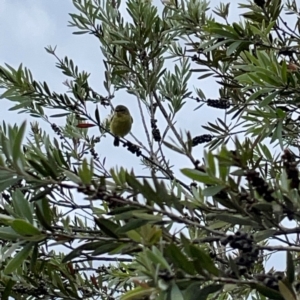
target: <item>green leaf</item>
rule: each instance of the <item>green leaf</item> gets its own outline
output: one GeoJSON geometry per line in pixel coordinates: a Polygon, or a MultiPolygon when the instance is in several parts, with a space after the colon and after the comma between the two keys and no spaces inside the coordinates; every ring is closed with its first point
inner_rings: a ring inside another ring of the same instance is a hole
{"type": "Polygon", "coordinates": [[[268,239],[274,235],[277,231],[278,230],[272,229],[266,229],[268,230],[259,231],[255,233],[254,233],[253,237],[254,235],[254,240],[257,242],[264,241],[262,240],[268,239]]]}
{"type": "Polygon", "coordinates": [[[271,153],[269,149],[266,145],[260,144],[260,147],[263,153],[267,159],[271,161],[273,158],[271,153]]]}
{"type": "Polygon", "coordinates": [[[8,282],[5,283],[5,288],[3,292],[1,294],[1,300],[8,300],[12,298],[10,296],[12,295],[11,290],[12,292],[12,288],[16,283],[16,281],[9,279],[8,282]]]}
{"type": "MultiPolygon", "coordinates": [[[[116,215],[116,216],[120,215],[122,216],[124,212],[124,216],[130,216],[131,217],[133,215],[134,211],[143,211],[145,210],[140,210],[139,208],[131,206],[121,206],[123,207],[118,207],[114,209],[110,209],[112,210],[107,214],[110,215],[116,215]],[[128,215],[127,214],[128,212],[128,215]]],[[[121,217],[120,217],[121,219],[123,218],[121,217]]]]}
{"type": "Polygon", "coordinates": [[[8,98],[9,96],[13,96],[15,93],[15,91],[12,87],[11,89],[7,89],[4,93],[0,95],[0,99],[8,98]]]}
{"type": "Polygon", "coordinates": [[[157,223],[162,222],[163,217],[162,216],[157,214],[157,215],[150,214],[142,211],[137,210],[137,208],[132,208],[131,211],[131,215],[139,219],[141,219],[149,222],[150,221],[154,223],[157,223]]]}
{"type": "Polygon", "coordinates": [[[21,250],[21,251],[16,254],[8,263],[4,271],[5,274],[9,274],[13,273],[16,269],[22,265],[23,261],[27,258],[31,251],[34,245],[34,243],[30,242],[31,243],[27,243],[21,250]]]}
{"type": "Polygon", "coordinates": [[[215,74],[216,73],[211,72],[204,74],[196,78],[199,80],[204,79],[211,76],[215,74]]]}
{"type": "Polygon", "coordinates": [[[47,187],[42,191],[37,191],[37,192],[30,200],[30,202],[39,202],[36,200],[44,199],[46,199],[44,198],[48,195],[54,196],[52,194],[52,188],[47,187]]]}
{"type": "Polygon", "coordinates": [[[5,240],[11,240],[13,241],[19,239],[21,236],[14,231],[11,227],[0,227],[0,239],[7,241],[5,240]]]}
{"type": "Polygon", "coordinates": [[[230,255],[228,258],[229,265],[228,263],[228,266],[229,268],[238,279],[239,277],[239,271],[238,266],[235,261],[230,255]]]}
{"type": "Polygon", "coordinates": [[[220,284],[214,284],[208,285],[201,289],[200,288],[201,284],[200,282],[196,282],[189,285],[189,287],[185,290],[184,295],[185,299],[194,300],[207,300],[208,296],[219,291],[223,288],[224,285],[220,284]]]}
{"type": "Polygon", "coordinates": [[[184,300],[184,298],[179,288],[175,282],[173,282],[170,293],[170,299],[175,300],[184,300]]]}
{"type": "Polygon", "coordinates": [[[18,189],[12,194],[13,204],[14,208],[16,212],[20,217],[24,217],[26,219],[32,224],[33,224],[33,212],[32,208],[29,203],[28,200],[26,200],[22,192],[18,189]]]}
{"type": "Polygon", "coordinates": [[[122,295],[121,294],[120,300],[134,300],[148,298],[154,291],[155,293],[155,288],[150,288],[152,287],[147,288],[140,286],[137,287],[129,291],[122,295]]]}
{"type": "Polygon", "coordinates": [[[185,252],[185,254],[186,252],[188,256],[192,256],[190,249],[191,244],[191,240],[186,237],[183,233],[180,233],[180,238],[182,246],[183,245],[185,252]]]}
{"type": "Polygon", "coordinates": [[[209,174],[213,174],[214,177],[216,174],[216,166],[215,157],[213,153],[213,152],[208,151],[210,152],[205,151],[204,158],[205,156],[205,162],[207,163],[209,170],[209,174]]]}
{"type": "Polygon", "coordinates": [[[120,242],[112,242],[108,243],[102,243],[104,244],[100,246],[95,249],[92,253],[93,256],[99,255],[107,253],[111,253],[110,252],[115,250],[120,247],[125,246],[125,244],[120,242]]]}
{"type": "Polygon", "coordinates": [[[66,176],[67,178],[68,176],[68,179],[75,183],[79,184],[82,183],[80,178],[72,172],[67,170],[65,170],[63,171],[66,176]]]}
{"type": "Polygon", "coordinates": [[[242,41],[237,41],[232,43],[227,47],[226,54],[228,56],[230,56],[240,45],[241,43],[242,45],[242,41]]]}
{"type": "Polygon", "coordinates": [[[104,244],[107,244],[107,242],[102,242],[102,241],[100,242],[91,242],[85,243],[82,245],[73,250],[69,253],[62,259],[62,263],[66,263],[76,257],[80,256],[83,250],[90,251],[94,251],[98,247],[104,244]]]}
{"type": "Polygon", "coordinates": [[[224,186],[209,186],[211,187],[206,187],[203,191],[203,196],[209,197],[210,196],[214,196],[224,189],[224,186]]]}
{"type": "Polygon", "coordinates": [[[268,105],[269,105],[269,104],[279,93],[279,91],[276,91],[270,94],[266,97],[265,96],[264,100],[259,103],[259,107],[264,107],[268,105]]]}
{"type": "Polygon", "coordinates": [[[30,269],[32,270],[36,269],[37,261],[39,257],[39,246],[37,242],[33,247],[33,248],[30,261],[30,269]]]}
{"type": "Polygon", "coordinates": [[[44,228],[51,231],[53,230],[51,226],[52,219],[51,215],[52,213],[49,206],[48,200],[45,198],[43,199],[35,202],[35,206],[36,210],[35,211],[37,218],[41,224],[44,228]]]}
{"type": "Polygon", "coordinates": [[[291,285],[294,282],[295,278],[295,268],[293,260],[293,258],[292,254],[288,251],[287,250],[286,266],[287,264],[286,270],[287,270],[286,272],[288,281],[291,285]]]}
{"type": "Polygon", "coordinates": [[[272,136],[271,142],[278,141],[281,147],[282,149],[283,147],[283,141],[282,136],[283,126],[282,121],[279,121],[272,136]]]}
{"type": "Polygon", "coordinates": [[[162,141],[163,144],[168,148],[178,153],[183,154],[184,154],[184,151],[180,148],[179,148],[172,144],[165,141],[162,141]]]}
{"type": "Polygon", "coordinates": [[[92,159],[89,167],[89,165],[86,158],[85,157],[80,168],[79,169],[78,174],[82,182],[82,183],[87,185],[91,184],[91,181],[93,177],[93,166],[92,159]]]}
{"type": "Polygon", "coordinates": [[[223,206],[230,209],[236,209],[236,208],[235,204],[231,202],[231,200],[227,197],[223,197],[223,195],[216,194],[213,198],[215,201],[219,203],[223,206]]]}
{"type": "Polygon", "coordinates": [[[183,251],[178,248],[177,245],[176,245],[172,243],[172,244],[167,245],[165,251],[165,255],[169,257],[170,261],[178,268],[182,269],[183,270],[189,274],[194,275],[195,273],[195,269],[192,262],[188,260],[186,255],[183,252],[183,251]]]}
{"type": "Polygon", "coordinates": [[[19,169],[23,171],[23,165],[21,165],[21,160],[20,156],[22,155],[21,151],[21,147],[25,131],[26,127],[26,122],[23,122],[17,134],[14,138],[12,149],[13,149],[12,157],[13,157],[14,164],[18,166],[19,169]]]}
{"type": "Polygon", "coordinates": [[[206,173],[202,172],[198,170],[185,168],[180,170],[185,175],[193,180],[207,184],[215,184],[217,183],[216,179],[213,178],[206,173]]]}
{"type": "Polygon", "coordinates": [[[280,281],[278,282],[279,290],[284,299],[285,300],[297,300],[297,298],[294,292],[287,287],[282,281],[280,281]]]}
{"type": "Polygon", "coordinates": [[[267,297],[271,299],[278,300],[285,300],[281,295],[280,293],[275,290],[265,286],[261,284],[251,284],[251,287],[255,289],[262,295],[267,297]]]}
{"type": "Polygon", "coordinates": [[[251,226],[257,227],[258,225],[257,223],[253,221],[248,217],[241,216],[229,214],[221,213],[223,214],[208,214],[207,217],[209,219],[214,219],[214,218],[219,220],[224,221],[230,224],[238,225],[242,225],[251,226]]]}
{"type": "Polygon", "coordinates": [[[285,84],[287,83],[287,65],[285,60],[282,61],[281,71],[281,75],[282,79],[285,84]]]}
{"type": "Polygon", "coordinates": [[[218,270],[210,256],[208,254],[198,247],[193,245],[190,245],[190,251],[194,260],[195,261],[196,261],[200,264],[202,268],[206,270],[211,274],[216,275],[214,276],[219,276],[219,270],[218,270]]]}
{"type": "Polygon", "coordinates": [[[49,175],[47,171],[42,167],[44,166],[42,166],[34,160],[30,159],[28,159],[29,164],[36,170],[34,171],[36,171],[43,176],[46,177],[49,175]]]}
{"type": "Polygon", "coordinates": [[[50,162],[43,158],[40,161],[42,165],[46,171],[47,177],[50,176],[54,179],[58,178],[57,177],[56,168],[55,170],[56,165],[51,164],[50,162]]]}
{"type": "Polygon", "coordinates": [[[160,266],[160,268],[164,269],[164,268],[171,272],[171,268],[167,261],[160,250],[156,247],[154,246],[153,245],[151,250],[147,249],[146,252],[148,258],[152,260],[152,262],[160,266]]]}
{"type": "Polygon", "coordinates": [[[50,117],[54,118],[57,117],[64,117],[69,115],[72,113],[66,112],[68,113],[64,113],[52,115],[50,117]]]}
{"type": "Polygon", "coordinates": [[[18,177],[14,178],[12,177],[4,180],[0,180],[0,192],[2,192],[9,187],[17,183],[18,181],[19,183],[20,178],[18,177]]]}
{"type": "Polygon", "coordinates": [[[74,35],[78,35],[90,33],[90,31],[86,30],[84,31],[77,31],[73,32],[74,35]]]}
{"type": "Polygon", "coordinates": [[[119,228],[119,226],[111,221],[107,219],[101,218],[97,218],[95,217],[94,219],[98,227],[108,236],[114,238],[118,239],[118,235],[116,233],[119,228]]]}
{"type": "Polygon", "coordinates": [[[15,219],[11,224],[11,226],[15,232],[23,236],[30,236],[41,235],[41,232],[35,227],[26,221],[22,219],[15,219]]]}
{"type": "Polygon", "coordinates": [[[101,124],[100,117],[100,113],[99,112],[98,105],[95,110],[95,118],[96,120],[98,125],[101,124]]]}
{"type": "Polygon", "coordinates": [[[144,225],[148,224],[149,222],[148,220],[134,219],[127,221],[127,223],[123,226],[117,229],[116,232],[118,234],[122,234],[127,232],[131,230],[133,230],[139,228],[144,225]]]}

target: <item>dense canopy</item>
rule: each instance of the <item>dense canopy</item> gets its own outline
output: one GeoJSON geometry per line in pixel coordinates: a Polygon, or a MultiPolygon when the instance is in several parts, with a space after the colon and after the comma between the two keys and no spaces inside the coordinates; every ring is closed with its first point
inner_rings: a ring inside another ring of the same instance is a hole
{"type": "Polygon", "coordinates": [[[115,299],[130,300],[269,299],[296,300],[300,286],[299,270],[300,196],[298,168],[300,105],[300,18],[296,0],[259,0],[217,5],[199,0],[165,0],[161,1],[129,0],[121,5],[121,0],[72,0],[77,12],[69,15],[69,23],[80,41],[81,35],[87,34],[98,42],[102,53],[104,86],[107,94],[99,93],[99,87],[90,85],[90,73],[81,70],[70,57],[61,58],[55,47],[47,46],[46,50],[55,60],[57,68],[66,76],[65,93],[55,92],[40,78],[34,78],[28,67],[0,65],[1,100],[11,100],[11,109],[19,112],[23,118],[34,117],[36,121],[13,125],[4,120],[0,128],[0,224],[1,254],[0,283],[1,299],[115,299]],[[116,98],[127,94],[136,101],[140,120],[138,127],[143,139],[133,134],[120,139],[119,156],[130,153],[131,170],[121,166],[107,168],[107,161],[113,164],[110,155],[103,156],[103,143],[109,138],[113,144],[114,135],[109,129],[110,119],[102,117],[104,111],[113,111],[116,98]],[[266,268],[266,261],[279,251],[283,269],[266,268]],[[212,99],[205,95],[203,84],[217,85],[216,97],[212,99]],[[230,13],[233,8],[238,12],[240,20],[231,21],[230,13]],[[197,122],[194,128],[189,128],[187,120],[195,115],[197,122]],[[211,114],[209,122],[201,123],[202,114],[211,114]],[[184,111],[185,121],[178,122],[178,115],[184,111]],[[64,125],[56,125],[57,117],[64,125]]]}

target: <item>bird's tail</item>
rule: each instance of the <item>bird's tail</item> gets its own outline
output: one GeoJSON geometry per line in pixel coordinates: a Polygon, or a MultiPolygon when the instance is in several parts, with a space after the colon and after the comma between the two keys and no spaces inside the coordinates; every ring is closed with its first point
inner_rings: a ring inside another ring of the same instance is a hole
{"type": "Polygon", "coordinates": [[[114,146],[118,147],[119,145],[119,138],[117,137],[115,137],[114,142],[114,146]]]}

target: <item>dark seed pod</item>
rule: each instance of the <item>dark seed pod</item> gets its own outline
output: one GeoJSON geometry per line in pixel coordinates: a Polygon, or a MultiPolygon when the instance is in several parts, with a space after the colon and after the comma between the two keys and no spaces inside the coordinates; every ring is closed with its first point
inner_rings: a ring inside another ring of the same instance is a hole
{"type": "Polygon", "coordinates": [[[265,0],[254,0],[254,3],[258,6],[262,8],[263,8],[265,4],[265,0]]]}
{"type": "Polygon", "coordinates": [[[247,267],[243,266],[240,266],[239,269],[239,275],[244,275],[248,272],[247,267]]]}
{"type": "Polygon", "coordinates": [[[152,130],[152,133],[153,137],[156,142],[160,142],[161,140],[161,136],[160,132],[158,128],[156,128],[152,130]]]}
{"type": "Polygon", "coordinates": [[[248,236],[248,235],[249,234],[245,233],[237,232],[235,235],[237,240],[247,240],[248,236]],[[238,235],[236,234],[238,233],[238,235]]]}
{"type": "Polygon", "coordinates": [[[279,290],[278,282],[274,281],[268,286],[276,290],[279,290]]]}
{"type": "Polygon", "coordinates": [[[226,246],[228,243],[229,242],[227,236],[226,238],[222,238],[220,241],[221,245],[226,246]]]}
{"type": "Polygon", "coordinates": [[[297,293],[299,293],[300,291],[300,282],[296,282],[294,286],[297,293]]]}
{"type": "Polygon", "coordinates": [[[275,283],[274,279],[270,278],[266,277],[268,278],[266,278],[263,280],[263,284],[265,284],[265,285],[270,287],[273,283],[274,281],[275,283]]]}
{"type": "Polygon", "coordinates": [[[207,105],[215,108],[222,109],[226,109],[230,108],[231,104],[230,103],[227,99],[208,99],[207,101],[207,105]]]}
{"type": "Polygon", "coordinates": [[[242,257],[238,257],[237,261],[236,259],[236,264],[239,265],[243,265],[241,266],[245,265],[246,261],[246,259],[245,258],[241,256],[242,257]]]}
{"type": "Polygon", "coordinates": [[[209,254],[211,258],[216,258],[216,256],[217,256],[215,252],[211,251],[210,250],[209,254]]]}
{"type": "Polygon", "coordinates": [[[242,249],[243,251],[243,252],[247,253],[252,251],[253,247],[250,243],[246,242],[245,241],[242,245],[241,251],[242,249]]]}
{"type": "Polygon", "coordinates": [[[274,277],[277,279],[275,280],[279,280],[278,281],[283,279],[284,277],[284,273],[282,272],[275,272],[274,275],[274,277]]]}
{"type": "Polygon", "coordinates": [[[192,140],[192,147],[197,146],[199,144],[210,142],[212,139],[212,135],[206,134],[203,135],[194,137],[192,140]]]}
{"type": "Polygon", "coordinates": [[[228,242],[235,240],[233,239],[235,239],[234,235],[229,235],[227,236],[228,242]]]}

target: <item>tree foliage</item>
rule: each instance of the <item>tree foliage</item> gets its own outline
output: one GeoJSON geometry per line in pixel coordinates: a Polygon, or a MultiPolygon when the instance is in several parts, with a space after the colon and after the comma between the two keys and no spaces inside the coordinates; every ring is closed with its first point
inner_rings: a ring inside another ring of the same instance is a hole
{"type": "Polygon", "coordinates": [[[72,0],[77,13],[71,14],[69,24],[77,35],[88,34],[99,42],[103,57],[105,95],[100,94],[89,83],[89,73],[80,70],[70,57],[59,58],[55,48],[49,46],[45,50],[55,58],[57,67],[67,77],[65,93],[52,92],[46,83],[35,79],[27,67],[0,66],[1,98],[10,100],[13,104],[11,109],[36,118],[27,135],[25,124],[11,126],[3,122],[0,132],[0,188],[2,195],[0,218],[1,259],[0,278],[1,299],[126,299],[194,300],[205,299],[297,299],[299,287],[299,248],[300,195],[298,167],[300,82],[299,61],[300,25],[297,1],[263,0],[238,4],[241,17],[239,22],[229,23],[230,3],[215,7],[203,0],[165,0],[159,5],[145,0],[127,0],[126,15],[121,13],[121,0],[72,0]],[[114,99],[122,90],[137,98],[146,144],[135,138],[121,139],[120,155],[127,150],[132,153],[132,165],[143,164],[147,171],[140,175],[134,166],[132,171],[121,167],[108,169],[100,156],[102,139],[111,137],[108,120],[100,119],[100,111],[114,106],[114,99]],[[189,102],[195,105],[187,114],[202,114],[207,106],[223,112],[222,116],[200,126],[207,132],[193,137],[186,125],[176,123],[177,115],[189,102]],[[209,99],[199,87],[207,77],[219,85],[219,98],[209,99]],[[280,251],[284,270],[266,269],[265,260],[280,251]],[[190,162],[182,169],[167,156],[172,150],[190,162]],[[55,125],[55,116],[65,120],[65,126],[55,125]],[[203,158],[193,150],[204,144],[203,158]],[[41,126],[46,123],[50,124],[53,132],[45,132],[41,126]],[[98,136],[90,135],[88,127],[98,128],[98,136]],[[198,84],[194,91],[189,87],[192,79],[198,84]],[[293,17],[286,21],[287,14],[293,17]]]}

